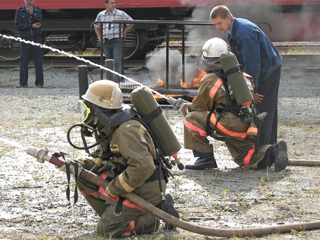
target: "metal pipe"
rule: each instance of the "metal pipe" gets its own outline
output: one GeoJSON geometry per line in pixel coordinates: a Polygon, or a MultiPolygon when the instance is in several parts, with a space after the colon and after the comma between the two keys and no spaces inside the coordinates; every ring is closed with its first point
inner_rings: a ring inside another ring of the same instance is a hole
{"type": "MultiPolygon", "coordinates": [[[[118,41],[119,39],[118,48],[118,72],[121,74],[123,74],[121,70],[124,63],[122,61],[122,57],[124,53],[124,39],[122,39],[122,34],[121,36],[122,30],[122,25],[123,24],[119,23],[119,36],[118,41]]],[[[122,77],[118,76],[115,76],[116,82],[118,83],[122,82],[122,77]]],[[[123,27],[124,29],[124,25],[125,25],[124,23],[123,27]]]]}
{"type": "MultiPolygon", "coordinates": [[[[105,67],[114,71],[114,59],[106,59],[105,62],[105,67]]],[[[107,71],[106,72],[106,79],[109,80],[115,81],[115,74],[111,73],[113,72],[107,71]]]]}
{"type": "Polygon", "coordinates": [[[185,82],[185,25],[182,25],[182,81],[185,82]]]}
{"type": "Polygon", "coordinates": [[[83,96],[86,92],[88,88],[88,69],[86,65],[79,65],[78,68],[78,75],[79,93],[79,99],[82,99],[82,94],[83,96]]]}
{"type": "Polygon", "coordinates": [[[169,88],[169,76],[170,78],[169,73],[169,46],[170,48],[169,43],[169,26],[167,23],[166,28],[166,87],[167,91],[169,88]]]}
{"type": "MultiPolygon", "coordinates": [[[[103,31],[103,22],[101,22],[100,25],[100,33],[101,37],[100,48],[100,65],[103,65],[104,51],[104,40],[103,36],[104,38],[103,31]]],[[[102,80],[103,78],[103,70],[102,68],[100,72],[101,78],[102,80]]]]}

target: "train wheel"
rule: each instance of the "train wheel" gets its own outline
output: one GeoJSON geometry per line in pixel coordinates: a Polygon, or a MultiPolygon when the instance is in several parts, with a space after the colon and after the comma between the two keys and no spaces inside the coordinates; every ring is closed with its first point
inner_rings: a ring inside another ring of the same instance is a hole
{"type": "Polygon", "coordinates": [[[139,47],[140,41],[140,39],[138,33],[133,29],[131,29],[127,34],[124,49],[124,59],[128,59],[132,57],[136,54],[139,47]]]}
{"type": "Polygon", "coordinates": [[[1,36],[0,37],[0,58],[1,60],[10,61],[16,60],[20,58],[20,47],[16,47],[19,46],[19,43],[13,42],[15,41],[1,36]]]}

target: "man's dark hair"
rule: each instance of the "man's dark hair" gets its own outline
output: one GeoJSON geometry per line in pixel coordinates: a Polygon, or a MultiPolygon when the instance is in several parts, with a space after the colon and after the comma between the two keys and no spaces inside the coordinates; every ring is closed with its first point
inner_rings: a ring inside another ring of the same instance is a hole
{"type": "Polygon", "coordinates": [[[108,4],[109,2],[109,0],[104,0],[106,1],[104,2],[108,4]]]}

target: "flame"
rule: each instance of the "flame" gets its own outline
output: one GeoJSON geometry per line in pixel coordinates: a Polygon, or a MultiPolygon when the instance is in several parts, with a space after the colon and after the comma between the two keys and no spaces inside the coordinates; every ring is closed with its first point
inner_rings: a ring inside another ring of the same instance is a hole
{"type": "MultiPolygon", "coordinates": [[[[177,95],[173,94],[162,94],[168,98],[171,97],[176,98],[183,97],[183,95],[181,95],[175,94],[177,95]]],[[[155,99],[161,99],[164,97],[154,94],[153,95],[155,99]]]]}
{"type": "Polygon", "coordinates": [[[163,87],[165,82],[165,81],[160,78],[158,78],[158,82],[157,80],[158,86],[163,87]]]}
{"type": "Polygon", "coordinates": [[[204,76],[206,73],[206,71],[198,68],[199,72],[198,78],[197,76],[194,80],[194,87],[197,87],[198,89],[199,85],[199,84],[201,80],[204,76]]]}
{"type": "MultiPolygon", "coordinates": [[[[180,80],[180,84],[181,88],[198,88],[201,80],[206,73],[204,70],[197,68],[199,72],[198,76],[193,79],[193,81],[184,82],[181,78],[180,80]]],[[[163,80],[159,77],[157,81],[157,86],[159,87],[163,87],[165,85],[165,81],[163,80]]]]}
{"type": "Polygon", "coordinates": [[[183,82],[182,78],[181,80],[180,78],[180,86],[183,88],[198,88],[199,86],[199,84],[201,80],[206,73],[205,71],[198,68],[199,72],[198,76],[195,78],[194,78],[192,82],[183,82]]]}
{"type": "Polygon", "coordinates": [[[180,86],[183,88],[187,88],[187,84],[185,82],[184,83],[182,79],[180,79],[180,86]]]}

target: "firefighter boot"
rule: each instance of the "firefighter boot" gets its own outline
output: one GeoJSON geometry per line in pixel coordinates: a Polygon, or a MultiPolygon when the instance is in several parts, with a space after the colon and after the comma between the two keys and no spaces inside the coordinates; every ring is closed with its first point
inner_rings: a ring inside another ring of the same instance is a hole
{"type": "MultiPolygon", "coordinates": [[[[179,214],[174,207],[174,201],[171,195],[170,194],[166,194],[165,196],[165,200],[162,201],[160,205],[160,209],[169,214],[177,218],[180,218],[180,216],[179,214]]],[[[175,227],[167,222],[165,222],[165,228],[171,230],[175,228],[175,227]]]]}
{"type": "Polygon", "coordinates": [[[285,169],[288,164],[287,146],[285,141],[281,141],[272,146],[272,151],[274,162],[275,171],[281,171],[285,169]]]}
{"type": "Polygon", "coordinates": [[[217,164],[215,159],[214,158],[200,157],[199,157],[194,164],[195,165],[187,165],[186,164],[185,169],[196,170],[202,170],[206,169],[217,168],[217,164]]]}

